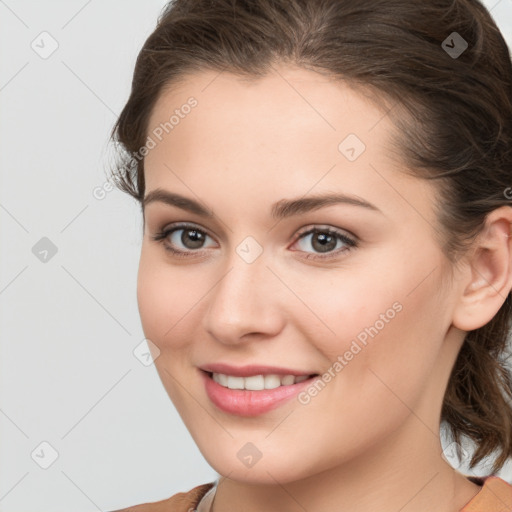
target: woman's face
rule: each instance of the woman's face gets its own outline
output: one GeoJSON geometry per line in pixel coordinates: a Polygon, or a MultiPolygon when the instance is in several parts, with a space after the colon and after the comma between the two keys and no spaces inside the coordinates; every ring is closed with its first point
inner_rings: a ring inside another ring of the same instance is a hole
{"type": "Polygon", "coordinates": [[[162,94],[153,111],[149,124],[145,164],[146,198],[159,189],[163,194],[144,205],[145,224],[138,278],[138,303],[145,336],[152,342],[156,368],[169,395],[203,455],[218,472],[238,480],[263,483],[288,482],[377,453],[385,454],[385,446],[412,447],[407,438],[428,448],[436,444],[442,398],[463,334],[450,323],[456,295],[450,284],[448,263],[436,241],[435,190],[432,185],[401,173],[387,146],[393,126],[388,117],[362,94],[310,71],[282,66],[260,80],[243,80],[229,73],[197,72],[162,94]],[[274,377],[236,378],[237,369],[251,365],[275,368],[247,369],[249,374],[318,375],[308,380],[263,391],[256,389],[266,381],[270,388],[282,382],[274,377]],[[216,364],[235,366],[216,370],[232,376],[215,383],[203,369],[216,364]],[[227,389],[227,385],[255,385],[255,390],[227,389]],[[347,198],[322,202],[312,198],[337,195],[347,198]],[[175,202],[161,200],[164,193],[183,197],[175,202]],[[166,230],[163,240],[152,239],[166,230]]]}

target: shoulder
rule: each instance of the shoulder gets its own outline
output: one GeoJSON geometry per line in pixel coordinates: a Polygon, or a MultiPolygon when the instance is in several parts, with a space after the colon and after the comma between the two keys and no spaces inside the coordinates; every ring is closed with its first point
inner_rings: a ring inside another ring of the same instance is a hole
{"type": "Polygon", "coordinates": [[[512,485],[498,476],[489,476],[471,479],[476,483],[483,483],[482,489],[475,496],[460,512],[504,512],[512,510],[512,485]]]}
{"type": "Polygon", "coordinates": [[[126,508],[109,512],[192,512],[202,498],[215,484],[215,482],[209,482],[211,483],[202,484],[193,488],[186,492],[180,492],[164,500],[148,503],[136,505],[126,508]]]}

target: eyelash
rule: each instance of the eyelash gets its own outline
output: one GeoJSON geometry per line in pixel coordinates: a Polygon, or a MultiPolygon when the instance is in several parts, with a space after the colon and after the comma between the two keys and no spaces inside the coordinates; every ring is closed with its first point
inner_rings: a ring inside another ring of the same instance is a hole
{"type": "MultiPolygon", "coordinates": [[[[309,253],[303,258],[307,259],[320,260],[333,259],[343,253],[349,252],[353,249],[358,247],[358,242],[354,239],[350,238],[341,232],[331,228],[320,228],[316,227],[303,232],[299,232],[293,244],[311,234],[320,233],[324,233],[335,236],[339,240],[346,244],[347,247],[323,254],[313,254],[309,253]]],[[[182,223],[160,231],[151,237],[152,240],[162,243],[165,250],[169,251],[174,257],[182,258],[195,257],[190,253],[197,253],[201,250],[195,250],[183,251],[174,249],[164,242],[168,236],[176,231],[190,229],[198,232],[211,238],[206,232],[191,224],[182,223]]]]}

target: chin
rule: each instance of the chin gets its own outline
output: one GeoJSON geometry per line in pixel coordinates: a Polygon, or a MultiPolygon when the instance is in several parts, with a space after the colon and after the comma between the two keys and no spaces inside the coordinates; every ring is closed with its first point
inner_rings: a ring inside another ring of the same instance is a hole
{"type": "Polygon", "coordinates": [[[249,462],[244,463],[240,459],[244,458],[243,454],[238,455],[239,449],[230,456],[226,458],[226,450],[219,446],[220,452],[212,453],[202,452],[203,456],[211,467],[219,474],[232,480],[249,484],[274,485],[278,482],[281,484],[285,484],[306,478],[318,472],[322,471],[321,469],[315,470],[315,466],[309,460],[299,453],[297,461],[280,452],[266,455],[263,452],[260,459],[250,465],[249,462]]]}

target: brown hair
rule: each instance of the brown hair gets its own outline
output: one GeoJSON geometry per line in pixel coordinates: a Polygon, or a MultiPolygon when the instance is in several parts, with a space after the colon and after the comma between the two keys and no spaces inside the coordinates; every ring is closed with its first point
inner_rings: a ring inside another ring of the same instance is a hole
{"type": "MultiPolygon", "coordinates": [[[[146,41],[137,58],[130,96],[113,129],[112,136],[120,158],[114,172],[114,180],[119,188],[141,202],[145,193],[144,158],[134,158],[147,141],[149,116],[163,88],[180,80],[186,73],[208,69],[255,77],[264,76],[275,62],[288,62],[338,79],[387,101],[390,106],[388,114],[398,130],[392,144],[411,174],[428,180],[439,179],[439,200],[436,206],[441,246],[451,262],[455,262],[481,231],[487,214],[498,207],[511,204],[506,192],[512,184],[512,70],[509,50],[499,30],[485,7],[477,0],[225,0],[174,0],[163,9],[156,28],[146,41]],[[449,49],[463,49],[464,41],[469,46],[458,56],[449,49]]],[[[471,469],[487,456],[494,455],[493,472],[497,472],[512,454],[512,383],[507,361],[507,339],[512,323],[511,292],[495,317],[481,328],[468,332],[451,374],[442,406],[441,420],[459,445],[463,436],[477,444],[470,462],[471,469]]]]}

